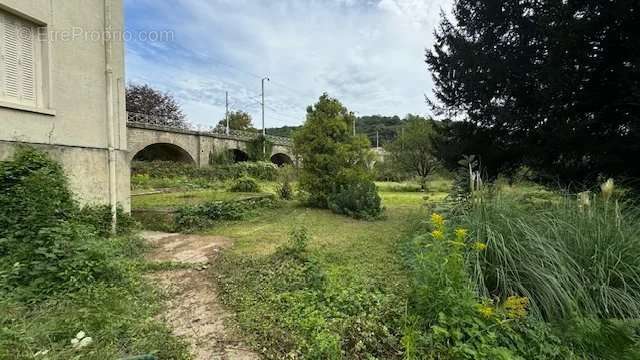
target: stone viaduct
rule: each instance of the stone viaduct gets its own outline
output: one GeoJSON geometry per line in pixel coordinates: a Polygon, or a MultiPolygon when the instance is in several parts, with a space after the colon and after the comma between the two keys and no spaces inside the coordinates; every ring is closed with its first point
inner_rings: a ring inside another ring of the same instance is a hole
{"type": "MultiPolygon", "coordinates": [[[[163,123],[161,118],[129,113],[127,124],[128,161],[139,160],[145,161],[160,160],[187,162],[203,167],[209,165],[211,156],[227,153],[235,162],[248,160],[247,146],[249,142],[257,137],[256,133],[232,130],[228,134],[224,132],[198,131],[159,125],[163,123]]],[[[286,164],[293,164],[295,158],[292,151],[292,139],[267,135],[268,141],[272,144],[271,161],[280,166],[286,164]]]]}

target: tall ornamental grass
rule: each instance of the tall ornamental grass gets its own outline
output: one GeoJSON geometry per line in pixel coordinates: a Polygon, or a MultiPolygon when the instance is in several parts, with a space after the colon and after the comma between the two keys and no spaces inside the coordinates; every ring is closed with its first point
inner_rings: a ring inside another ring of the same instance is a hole
{"type": "Polygon", "coordinates": [[[513,295],[524,296],[530,299],[532,311],[547,319],[564,319],[577,315],[627,319],[640,318],[640,207],[633,202],[619,202],[611,197],[611,192],[596,195],[582,193],[577,200],[569,197],[537,207],[524,205],[511,196],[500,195],[475,198],[473,206],[462,215],[464,226],[473,230],[476,240],[487,244],[487,250],[470,261],[473,267],[473,276],[479,292],[484,296],[506,298],[513,295]]]}

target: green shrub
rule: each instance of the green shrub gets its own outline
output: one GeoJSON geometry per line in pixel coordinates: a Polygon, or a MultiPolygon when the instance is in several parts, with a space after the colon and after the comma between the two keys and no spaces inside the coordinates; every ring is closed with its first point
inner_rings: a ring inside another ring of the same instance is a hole
{"type": "Polygon", "coordinates": [[[378,190],[385,192],[420,192],[423,190],[419,184],[410,182],[400,183],[388,182],[378,184],[378,190]]]}
{"type": "Polygon", "coordinates": [[[286,165],[278,169],[278,176],[280,183],[276,189],[277,194],[281,200],[292,200],[294,196],[294,191],[291,182],[295,179],[296,175],[296,169],[290,165],[286,165]]]}
{"type": "Polygon", "coordinates": [[[101,244],[100,232],[105,232],[104,213],[100,215],[95,211],[80,211],[73,199],[64,174],[60,165],[53,161],[45,154],[30,148],[18,149],[13,160],[0,163],[0,182],[2,190],[0,194],[0,290],[11,291],[21,288],[44,295],[63,290],[67,291],[77,289],[97,281],[113,281],[121,279],[124,275],[123,270],[108,258],[113,257],[112,249],[101,244]]]}
{"type": "Polygon", "coordinates": [[[226,202],[220,201],[214,201],[192,206],[187,206],[177,209],[174,219],[175,225],[175,231],[179,231],[190,232],[212,226],[216,221],[225,220],[238,220],[248,215],[254,210],[261,208],[267,208],[276,206],[277,202],[272,196],[266,197],[253,198],[237,201],[230,201],[226,202]]]}
{"type": "Polygon", "coordinates": [[[290,183],[286,182],[278,186],[276,190],[277,194],[281,200],[292,200],[294,196],[294,192],[293,188],[290,183]]]}
{"type": "Polygon", "coordinates": [[[260,133],[255,139],[248,141],[246,147],[248,158],[253,161],[268,161],[271,155],[273,147],[273,143],[266,138],[260,133]]]}
{"type": "Polygon", "coordinates": [[[260,162],[241,162],[230,166],[230,171],[233,177],[234,178],[245,177],[245,176],[260,180],[267,181],[275,181],[278,177],[278,167],[274,164],[270,162],[258,161],[260,162]]]}
{"type": "Polygon", "coordinates": [[[365,177],[371,177],[370,165],[374,157],[368,140],[365,135],[355,136],[351,133],[351,126],[356,120],[355,116],[336,99],[324,93],[316,104],[307,108],[306,120],[303,126],[294,133],[294,144],[296,154],[303,159],[304,164],[300,170],[298,185],[306,194],[308,205],[328,209],[329,203],[328,199],[332,192],[338,191],[337,186],[344,185],[348,183],[343,179],[353,172],[360,172],[365,177]]]}
{"type": "MultiPolygon", "coordinates": [[[[30,148],[18,149],[12,160],[0,164],[0,299],[0,359],[40,358],[36,353],[49,352],[41,358],[54,359],[116,359],[132,354],[154,353],[163,358],[186,359],[188,352],[185,344],[172,337],[169,329],[162,323],[152,319],[157,316],[159,299],[153,289],[146,286],[132,263],[139,261],[146,247],[143,240],[132,236],[107,239],[100,237],[100,233],[107,234],[110,226],[110,212],[108,207],[93,207],[80,210],[73,200],[61,167],[45,154],[30,148]],[[86,331],[94,340],[93,344],[81,351],[70,346],[70,340],[80,331],[86,331]]],[[[130,227],[125,216],[120,229],[123,234],[130,227]]]]}
{"type": "Polygon", "coordinates": [[[243,177],[234,181],[233,185],[230,187],[229,191],[234,192],[255,193],[260,192],[260,188],[257,182],[253,179],[249,177],[243,177]]]}
{"type": "MultiPolygon", "coordinates": [[[[112,218],[111,207],[108,205],[95,205],[93,206],[86,206],[81,209],[78,216],[78,220],[83,223],[92,225],[96,229],[97,233],[100,237],[109,237],[113,235],[111,232],[112,228],[112,218]]],[[[134,219],[122,209],[119,205],[117,208],[117,222],[116,235],[126,235],[131,234],[137,225],[134,219]]]]}
{"type": "MultiPolygon", "coordinates": [[[[25,238],[37,234],[40,228],[55,227],[62,221],[72,219],[77,210],[77,206],[69,189],[68,182],[60,165],[49,158],[46,154],[30,148],[19,148],[11,161],[0,162],[0,240],[15,235],[25,238]]],[[[0,244],[0,256],[2,252],[0,244]]]]}
{"type": "Polygon", "coordinates": [[[401,182],[411,180],[414,176],[414,175],[401,168],[398,164],[392,161],[389,160],[385,161],[377,161],[374,166],[373,170],[375,177],[376,181],[393,182],[401,182]]]}
{"type": "Polygon", "coordinates": [[[364,219],[371,220],[379,218],[383,212],[381,205],[381,199],[377,191],[376,185],[372,181],[364,180],[355,180],[350,182],[345,185],[338,186],[336,190],[330,194],[328,201],[330,209],[336,213],[345,215],[359,219],[364,219]]]}
{"type": "Polygon", "coordinates": [[[278,250],[287,254],[296,256],[300,256],[306,251],[310,238],[308,231],[304,226],[299,227],[294,227],[290,233],[289,238],[289,242],[278,250]]]}

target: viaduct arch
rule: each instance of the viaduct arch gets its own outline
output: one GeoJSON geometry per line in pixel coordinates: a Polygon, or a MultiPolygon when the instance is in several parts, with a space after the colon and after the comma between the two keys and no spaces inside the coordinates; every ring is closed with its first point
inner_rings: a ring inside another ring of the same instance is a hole
{"type": "MultiPolygon", "coordinates": [[[[202,167],[207,166],[211,155],[229,152],[235,161],[248,161],[247,144],[255,134],[235,132],[231,134],[225,134],[178,129],[146,124],[129,122],[127,132],[129,155],[129,162],[133,160],[165,160],[191,163],[202,167]]],[[[273,143],[271,156],[271,160],[275,165],[293,164],[295,158],[292,151],[292,145],[289,139],[274,137],[268,139],[273,143]]]]}

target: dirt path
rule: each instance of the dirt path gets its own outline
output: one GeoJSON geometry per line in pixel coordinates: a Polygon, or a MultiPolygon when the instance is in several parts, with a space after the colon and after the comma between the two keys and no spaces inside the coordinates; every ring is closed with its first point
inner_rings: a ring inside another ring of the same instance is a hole
{"type": "Polygon", "coordinates": [[[174,334],[187,340],[191,345],[193,357],[197,360],[251,360],[261,358],[257,354],[246,348],[230,329],[225,327],[225,320],[234,315],[224,309],[218,300],[216,289],[211,283],[208,268],[215,265],[216,257],[221,250],[231,245],[231,241],[225,237],[188,235],[153,232],[143,232],[144,239],[157,246],[148,257],[149,261],[163,262],[167,261],[194,264],[196,269],[160,271],[151,275],[152,280],[168,294],[167,307],[161,318],[172,327],[174,334]]]}

